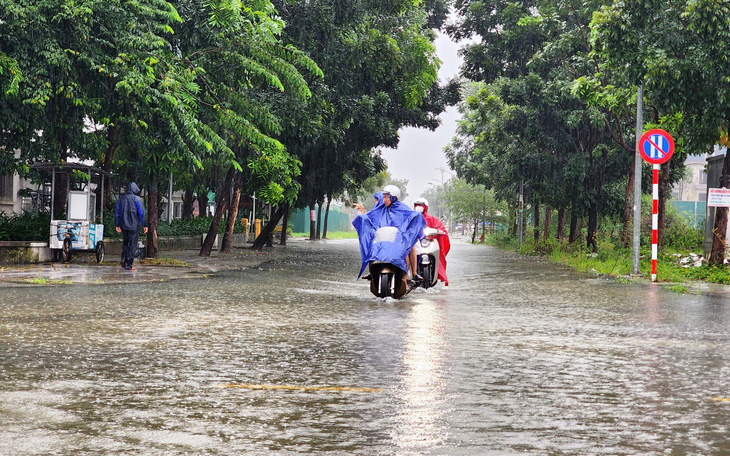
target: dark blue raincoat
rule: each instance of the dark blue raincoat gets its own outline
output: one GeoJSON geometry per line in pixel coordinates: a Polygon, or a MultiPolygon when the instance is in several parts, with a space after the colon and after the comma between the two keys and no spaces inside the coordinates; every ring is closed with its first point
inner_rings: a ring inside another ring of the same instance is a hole
{"type": "Polygon", "coordinates": [[[362,266],[358,277],[360,277],[368,264],[372,261],[380,261],[390,263],[407,272],[406,257],[415,244],[422,235],[426,224],[421,213],[411,210],[408,206],[393,198],[393,203],[388,207],[384,206],[382,193],[378,192],[374,195],[377,201],[375,207],[365,214],[358,215],[352,223],[358,233],[362,260],[362,266]],[[375,242],[375,233],[379,228],[388,226],[398,228],[396,236],[392,239],[375,242]]]}

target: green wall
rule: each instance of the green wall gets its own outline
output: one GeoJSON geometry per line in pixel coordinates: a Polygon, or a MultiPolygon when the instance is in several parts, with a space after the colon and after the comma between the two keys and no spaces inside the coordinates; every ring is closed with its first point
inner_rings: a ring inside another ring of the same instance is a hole
{"type": "MultiPolygon", "coordinates": [[[[348,214],[339,211],[339,210],[331,208],[328,217],[328,223],[327,232],[343,231],[348,231],[353,230],[350,217],[348,214]]],[[[301,209],[294,212],[290,215],[290,221],[293,228],[293,232],[302,233],[308,233],[310,228],[310,213],[309,209],[301,209]]],[[[321,222],[324,222],[325,211],[322,209],[321,222]]]]}

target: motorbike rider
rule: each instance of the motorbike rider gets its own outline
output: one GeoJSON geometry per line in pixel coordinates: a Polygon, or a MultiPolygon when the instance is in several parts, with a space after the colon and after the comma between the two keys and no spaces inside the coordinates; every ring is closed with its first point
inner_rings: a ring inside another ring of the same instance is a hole
{"type": "Polygon", "coordinates": [[[361,213],[351,222],[358,232],[363,262],[360,274],[364,271],[365,266],[371,261],[370,254],[374,232],[384,226],[392,226],[398,228],[403,235],[404,248],[406,253],[406,267],[410,267],[414,280],[423,280],[417,273],[417,261],[414,246],[425,226],[425,221],[406,205],[399,201],[400,189],[394,185],[386,185],[382,191],[375,194],[376,204],[374,208],[367,212],[361,204],[353,204],[361,213]]]}
{"type": "Polygon", "coordinates": [[[414,210],[422,213],[427,226],[438,230],[438,234],[441,234],[436,238],[439,244],[440,254],[438,275],[438,279],[444,282],[445,286],[448,286],[448,279],[446,275],[446,260],[445,258],[450,249],[450,242],[448,234],[445,227],[441,221],[437,218],[428,214],[428,201],[424,198],[419,198],[414,201],[414,210]]]}

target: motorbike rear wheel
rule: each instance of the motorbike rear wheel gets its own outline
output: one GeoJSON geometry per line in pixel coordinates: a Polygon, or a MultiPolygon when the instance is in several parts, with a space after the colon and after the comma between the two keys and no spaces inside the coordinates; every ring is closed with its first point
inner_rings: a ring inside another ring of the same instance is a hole
{"type": "Polygon", "coordinates": [[[390,295],[390,280],[391,274],[387,273],[381,273],[379,276],[378,293],[378,297],[382,298],[390,295]]]}

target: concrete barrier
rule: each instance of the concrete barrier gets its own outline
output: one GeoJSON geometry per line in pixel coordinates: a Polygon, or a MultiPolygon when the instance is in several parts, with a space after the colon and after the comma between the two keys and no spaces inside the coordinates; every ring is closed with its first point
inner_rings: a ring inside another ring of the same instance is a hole
{"type": "Polygon", "coordinates": [[[47,262],[52,260],[50,249],[47,242],[10,241],[2,241],[0,244],[0,264],[17,264],[47,262]]]}

